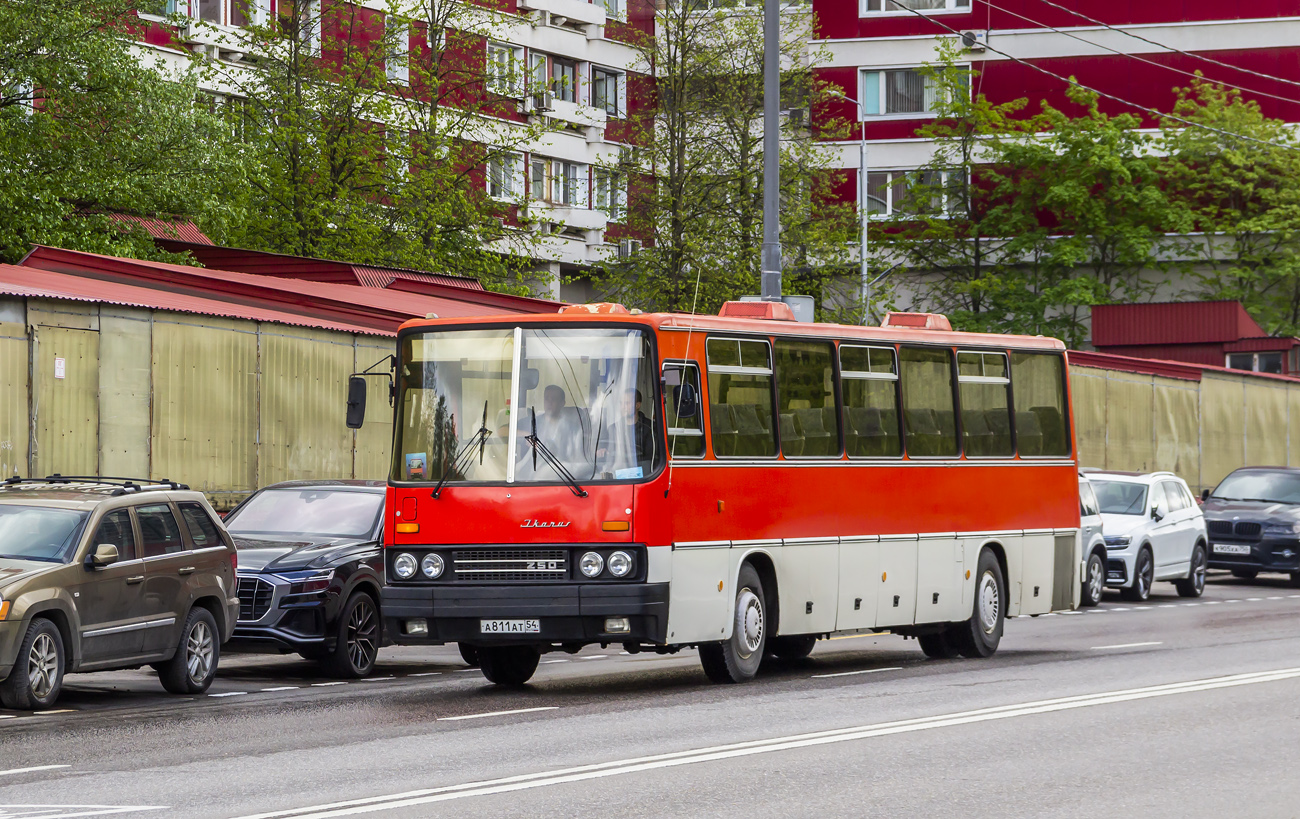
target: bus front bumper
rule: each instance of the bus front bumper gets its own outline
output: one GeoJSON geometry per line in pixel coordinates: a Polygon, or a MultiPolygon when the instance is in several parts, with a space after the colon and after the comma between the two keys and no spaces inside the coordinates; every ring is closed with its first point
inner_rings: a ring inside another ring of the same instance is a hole
{"type": "Polygon", "coordinates": [[[669,583],[635,583],[631,584],[581,584],[512,586],[506,585],[385,586],[381,594],[385,636],[402,645],[414,645],[459,642],[487,645],[625,643],[666,643],[669,583]],[[627,631],[607,631],[608,621],[627,619],[627,631]],[[500,629],[535,628],[535,631],[505,631],[500,629]],[[417,633],[422,622],[425,632],[417,633]]]}

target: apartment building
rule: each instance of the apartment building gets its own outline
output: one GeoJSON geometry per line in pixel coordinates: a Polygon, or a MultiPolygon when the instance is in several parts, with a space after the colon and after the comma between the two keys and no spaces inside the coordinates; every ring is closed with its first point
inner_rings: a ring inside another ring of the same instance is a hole
{"type": "MultiPolygon", "coordinates": [[[[471,38],[481,50],[485,91],[515,103],[497,111],[496,121],[479,133],[490,134],[542,125],[528,141],[508,140],[512,151],[495,155],[481,175],[488,194],[510,206],[509,223],[537,235],[531,254],[551,297],[566,299],[565,279],[610,256],[633,254],[640,245],[626,227],[628,180],[613,167],[637,139],[630,124],[630,107],[636,106],[641,53],[636,46],[653,34],[653,7],[638,0],[486,0],[463,5],[474,10],[476,25],[471,38]]],[[[362,12],[370,27],[382,32],[385,25],[402,25],[411,54],[428,46],[428,25],[421,22],[434,0],[407,0],[396,8],[403,16],[386,21],[391,5],[380,0],[301,0],[295,9],[288,0],[164,0],[157,16],[141,15],[150,24],[139,46],[147,57],[183,65],[195,52],[229,70],[257,71],[255,55],[249,55],[244,29],[294,14],[316,23],[305,35],[318,52],[328,52],[331,37],[341,36],[337,27],[320,23],[334,13],[362,12]]],[[[411,74],[400,50],[388,56],[385,72],[392,83],[405,84],[411,74]]],[[[204,90],[220,97],[237,92],[213,79],[204,90]]]]}

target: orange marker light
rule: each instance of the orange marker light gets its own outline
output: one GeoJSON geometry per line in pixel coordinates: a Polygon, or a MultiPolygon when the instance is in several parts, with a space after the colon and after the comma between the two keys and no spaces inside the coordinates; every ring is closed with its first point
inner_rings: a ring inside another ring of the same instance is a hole
{"type": "Polygon", "coordinates": [[[602,530],[608,532],[620,532],[629,531],[630,525],[628,521],[604,521],[602,524],[602,530]]]}
{"type": "Polygon", "coordinates": [[[970,570],[966,570],[965,577],[966,579],[970,579],[971,574],[970,570]]]}
{"type": "Polygon", "coordinates": [[[723,581],[719,581],[718,587],[718,591],[721,592],[723,589],[723,585],[724,585],[723,581]]]}
{"type": "Polygon", "coordinates": [[[11,602],[7,600],[3,601],[0,601],[0,620],[4,620],[9,612],[11,604],[11,602]]]}
{"type": "Polygon", "coordinates": [[[885,582],[887,578],[887,574],[886,572],[882,572],[882,582],[885,582]]]}
{"type": "Polygon", "coordinates": [[[419,523],[398,523],[395,530],[399,533],[405,533],[410,534],[419,532],[419,523]]]}

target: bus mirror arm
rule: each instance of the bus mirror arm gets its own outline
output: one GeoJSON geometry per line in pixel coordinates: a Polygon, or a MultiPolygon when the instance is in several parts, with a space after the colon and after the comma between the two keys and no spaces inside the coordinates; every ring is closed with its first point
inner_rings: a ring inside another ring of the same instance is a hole
{"type": "Polygon", "coordinates": [[[389,380],[389,401],[390,407],[395,404],[396,390],[395,381],[392,373],[396,366],[396,356],[388,355],[361,372],[352,373],[348,380],[348,389],[346,409],[346,426],[351,429],[360,429],[364,422],[368,387],[364,378],[371,377],[383,377],[389,380]],[[372,372],[376,367],[388,362],[388,372],[372,372]]]}

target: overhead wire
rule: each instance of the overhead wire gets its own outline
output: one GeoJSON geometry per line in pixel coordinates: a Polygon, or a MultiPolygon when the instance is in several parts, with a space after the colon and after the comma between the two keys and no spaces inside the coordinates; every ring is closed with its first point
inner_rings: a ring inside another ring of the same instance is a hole
{"type": "MultiPolygon", "coordinates": [[[[1175,114],[1162,112],[1095,88],[1058,74],[1031,62],[985,44],[984,48],[1012,61],[1026,66],[1040,73],[1081,89],[1089,91],[1099,96],[1147,113],[1155,117],[1177,121],[1187,126],[1211,132],[1234,139],[1287,150],[1300,152],[1300,146],[1277,143],[1221,129],[1181,117],[1175,114]]],[[[933,17],[903,6],[899,7],[944,29],[960,38],[961,32],[933,17]]]]}
{"type": "Polygon", "coordinates": [[[1094,24],[1160,48],[1170,52],[1197,59],[1216,65],[1259,77],[1265,79],[1290,85],[1300,87],[1300,82],[1221,61],[1200,53],[1188,52],[1132,32],[1124,28],[1111,25],[1081,12],[1069,8],[1051,0],[1038,0],[1046,5],[1066,12],[1094,24]]]}
{"type": "MultiPolygon", "coordinates": [[[[1155,61],[1138,55],[1112,48],[1061,29],[1040,22],[1017,12],[1006,9],[984,0],[985,4],[989,7],[1018,18],[1043,29],[1051,31],[1097,48],[1147,64],[1196,79],[1206,79],[1203,75],[1155,61]]],[[[1216,84],[1221,85],[1256,96],[1266,97],[1294,104],[1300,105],[1300,100],[1267,92],[1252,89],[1226,82],[1215,80],[1216,84]]]]}

